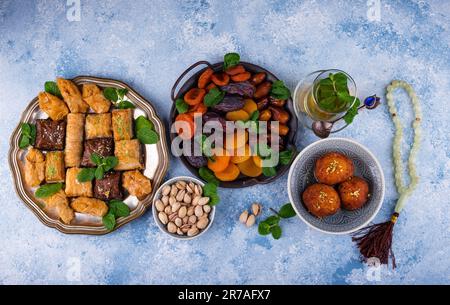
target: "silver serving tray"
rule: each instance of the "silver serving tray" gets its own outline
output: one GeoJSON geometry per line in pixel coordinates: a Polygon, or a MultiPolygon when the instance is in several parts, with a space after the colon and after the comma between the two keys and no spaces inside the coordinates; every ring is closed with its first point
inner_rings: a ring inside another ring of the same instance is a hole
{"type": "MultiPolygon", "coordinates": [[[[21,122],[34,123],[37,119],[49,117],[40,110],[38,104],[38,99],[36,96],[30,103],[21,116],[19,124],[15,129],[10,139],[9,163],[13,178],[15,188],[18,195],[25,204],[38,218],[43,223],[64,233],[99,235],[111,232],[104,227],[101,218],[79,213],[76,213],[76,217],[71,224],[65,224],[59,220],[55,210],[46,209],[42,200],[35,197],[34,192],[36,188],[30,188],[25,184],[24,175],[24,162],[27,149],[20,149],[18,144],[20,136],[20,126],[21,122]]],[[[125,83],[115,80],[95,77],[83,76],[78,76],[71,80],[78,85],[86,83],[93,83],[101,87],[106,87],[125,88],[129,90],[126,96],[136,107],[134,114],[135,119],[140,115],[144,115],[154,124],[156,132],[160,135],[160,139],[157,144],[147,145],[143,145],[145,170],[144,174],[152,180],[152,193],[142,200],[138,200],[135,196],[128,196],[124,201],[131,209],[130,215],[126,217],[122,217],[117,219],[116,229],[142,215],[151,205],[153,197],[162,181],[167,171],[169,163],[169,157],[164,124],[157,114],[151,103],[140,95],[125,83]]]]}

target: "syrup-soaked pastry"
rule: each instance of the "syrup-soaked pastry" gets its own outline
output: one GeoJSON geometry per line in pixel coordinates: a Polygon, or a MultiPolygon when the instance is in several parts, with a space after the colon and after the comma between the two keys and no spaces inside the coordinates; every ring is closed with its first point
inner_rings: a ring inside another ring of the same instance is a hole
{"type": "Polygon", "coordinates": [[[87,84],[83,84],[82,91],[82,96],[83,100],[87,103],[94,112],[99,113],[105,113],[109,111],[111,104],[109,100],[104,97],[103,93],[96,84],[88,83],[87,84]]]}
{"type": "Polygon", "coordinates": [[[331,152],[326,154],[321,157],[316,161],[314,174],[318,182],[329,185],[332,185],[340,183],[350,178],[353,174],[354,170],[354,166],[352,160],[342,154],[335,152],[331,152]]]}
{"type": "Polygon", "coordinates": [[[81,166],[86,167],[95,167],[96,165],[91,161],[91,156],[94,152],[102,157],[113,156],[114,154],[114,143],[113,138],[98,138],[96,139],[90,139],[85,141],[84,146],[84,150],[82,159],[81,166]]]}
{"type": "Polygon", "coordinates": [[[86,139],[103,138],[108,137],[112,137],[111,122],[111,113],[105,113],[101,114],[87,114],[86,119],[85,131],[86,139]]]}
{"type": "Polygon", "coordinates": [[[64,151],[51,151],[47,152],[46,156],[45,175],[45,179],[47,183],[64,182],[65,178],[64,151]]]}
{"type": "Polygon", "coordinates": [[[91,215],[95,216],[102,217],[108,212],[108,208],[107,204],[103,201],[98,199],[85,197],[82,196],[75,199],[71,202],[70,206],[77,212],[91,215]]]}
{"type": "Polygon", "coordinates": [[[51,119],[37,119],[36,122],[36,138],[35,145],[37,149],[44,150],[63,150],[66,133],[66,121],[63,120],[59,121],[54,121],[51,119]]]}
{"type": "Polygon", "coordinates": [[[140,142],[136,139],[131,140],[124,140],[115,142],[115,155],[118,159],[118,163],[114,170],[125,170],[142,169],[143,165],[141,161],[141,151],[140,142]]]}
{"type": "Polygon", "coordinates": [[[124,140],[129,140],[133,138],[133,113],[132,109],[114,109],[112,112],[112,127],[115,141],[124,140]]]}
{"type": "Polygon", "coordinates": [[[83,169],[74,167],[72,168],[68,168],[66,174],[66,181],[65,192],[68,197],[75,197],[79,196],[92,197],[93,193],[92,192],[92,181],[80,182],[77,180],[77,176],[81,171],[83,169]]]}
{"type": "Polygon", "coordinates": [[[96,179],[94,182],[94,197],[101,200],[110,200],[115,199],[119,200],[122,199],[122,194],[120,185],[121,177],[121,172],[112,171],[105,174],[102,179],[96,179]]]}
{"type": "Polygon", "coordinates": [[[355,210],[361,207],[368,201],[369,195],[369,186],[366,180],[362,178],[358,177],[352,177],[339,185],[338,189],[343,207],[348,210],[355,210]]]}
{"type": "Polygon", "coordinates": [[[73,209],[69,206],[69,202],[67,197],[64,191],[63,190],[59,190],[58,192],[44,199],[45,204],[46,208],[56,208],[56,210],[58,214],[60,219],[66,224],[70,224],[75,217],[75,214],[73,209]]]}
{"type": "Polygon", "coordinates": [[[137,170],[127,171],[123,173],[122,178],[122,184],[123,188],[127,190],[129,194],[135,196],[139,199],[143,198],[152,192],[152,187],[150,179],[137,170]]]}
{"type": "Polygon", "coordinates": [[[317,183],[312,185],[308,186],[302,195],[302,199],[304,204],[309,211],[311,213],[319,218],[332,215],[336,213],[340,208],[340,199],[338,194],[334,188],[328,185],[324,184],[317,183]]]}
{"type": "Polygon", "coordinates": [[[66,138],[65,161],[65,167],[76,167],[80,166],[82,154],[83,144],[84,125],[85,119],[85,115],[80,113],[76,114],[71,112],[67,117],[67,131],[66,138]]]}
{"type": "Polygon", "coordinates": [[[57,85],[62,95],[64,100],[68,106],[71,113],[86,113],[89,109],[89,105],[83,101],[82,96],[77,86],[72,81],[61,78],[57,78],[57,85]]]}
{"type": "Polygon", "coordinates": [[[43,153],[37,149],[34,148],[30,148],[25,158],[24,172],[25,180],[26,184],[31,187],[36,187],[41,184],[45,177],[44,170],[45,172],[45,157],[43,153]]]}
{"type": "Polygon", "coordinates": [[[62,100],[55,96],[49,93],[45,92],[40,92],[38,95],[39,105],[40,109],[44,112],[53,120],[57,121],[61,120],[65,118],[69,112],[69,110],[67,106],[62,100]]]}

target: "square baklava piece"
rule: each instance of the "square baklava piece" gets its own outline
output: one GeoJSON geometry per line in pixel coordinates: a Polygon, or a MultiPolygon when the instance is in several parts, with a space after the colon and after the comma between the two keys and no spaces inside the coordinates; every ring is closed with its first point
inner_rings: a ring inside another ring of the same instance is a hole
{"type": "Polygon", "coordinates": [[[108,137],[112,137],[111,120],[111,113],[103,113],[101,114],[89,114],[86,116],[85,129],[85,133],[86,139],[103,138],[108,137]]]}
{"type": "Polygon", "coordinates": [[[66,174],[66,179],[65,192],[68,197],[77,197],[79,196],[92,197],[92,181],[80,182],[77,180],[77,176],[81,171],[83,169],[74,167],[72,168],[68,168],[66,174]]]}
{"type": "Polygon", "coordinates": [[[51,151],[46,153],[45,175],[45,179],[47,183],[64,182],[65,178],[65,174],[64,151],[51,151]]]}
{"type": "Polygon", "coordinates": [[[95,167],[96,165],[91,161],[91,156],[94,152],[102,157],[113,156],[114,154],[114,143],[113,138],[98,138],[96,139],[89,139],[84,142],[84,150],[82,159],[81,164],[84,167],[95,167]]]}
{"type": "Polygon", "coordinates": [[[113,199],[122,200],[122,195],[120,183],[121,179],[121,172],[112,171],[105,174],[102,179],[96,179],[94,183],[94,197],[98,199],[107,201],[113,199]]]}
{"type": "Polygon", "coordinates": [[[63,150],[64,146],[66,130],[66,120],[54,121],[50,119],[37,119],[36,122],[36,138],[35,145],[37,149],[44,150],[51,150],[49,151],[58,150],[63,150]]]}
{"type": "Polygon", "coordinates": [[[118,159],[118,163],[114,170],[126,170],[141,169],[143,168],[142,159],[141,148],[139,140],[134,139],[132,140],[124,140],[115,142],[115,155],[118,159]]]}

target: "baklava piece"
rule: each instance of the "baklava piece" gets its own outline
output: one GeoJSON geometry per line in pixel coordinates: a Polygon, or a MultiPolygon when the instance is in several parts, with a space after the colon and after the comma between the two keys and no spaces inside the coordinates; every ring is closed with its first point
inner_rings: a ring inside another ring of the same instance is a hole
{"type": "Polygon", "coordinates": [[[82,167],[95,167],[96,165],[92,162],[91,157],[92,154],[95,153],[103,157],[112,156],[114,155],[114,142],[112,138],[98,138],[94,139],[86,140],[84,144],[84,151],[81,163],[82,167]]]}
{"type": "Polygon", "coordinates": [[[56,193],[44,199],[45,204],[46,208],[56,208],[56,210],[58,214],[60,219],[66,224],[70,224],[71,222],[75,217],[74,211],[73,210],[69,205],[69,203],[66,195],[64,191],[62,190],[61,190],[56,193]]]}
{"type": "Polygon", "coordinates": [[[118,199],[118,200],[122,199],[122,194],[120,184],[121,176],[121,172],[109,172],[104,175],[103,179],[96,179],[94,183],[94,197],[101,200],[106,200],[106,201],[114,199],[118,199]]]}
{"type": "Polygon", "coordinates": [[[112,127],[115,141],[124,140],[129,140],[133,138],[133,114],[132,109],[114,109],[112,112],[112,127]]]}
{"type": "Polygon", "coordinates": [[[114,170],[125,170],[142,169],[143,165],[141,161],[141,153],[140,142],[136,139],[131,140],[124,140],[115,142],[115,155],[118,159],[118,163],[114,170]]]}
{"type": "Polygon", "coordinates": [[[71,202],[70,206],[77,212],[91,215],[95,216],[102,217],[108,212],[108,208],[107,204],[103,201],[98,199],[85,197],[78,197],[71,202]]]}
{"type": "Polygon", "coordinates": [[[51,119],[56,121],[61,120],[65,118],[69,112],[69,110],[67,106],[62,100],[55,96],[49,93],[45,92],[40,92],[38,95],[39,105],[40,109],[48,115],[51,119]]]}
{"type": "Polygon", "coordinates": [[[66,137],[65,160],[65,167],[76,167],[80,166],[82,154],[83,144],[84,127],[85,119],[85,115],[80,113],[69,113],[67,117],[67,132],[66,137]]]}
{"type": "Polygon", "coordinates": [[[103,114],[90,114],[86,116],[86,122],[85,129],[86,139],[103,138],[108,137],[112,137],[111,124],[111,113],[105,113],[103,114]]]}
{"type": "Polygon", "coordinates": [[[53,151],[46,154],[45,177],[46,182],[49,183],[64,182],[65,178],[64,154],[64,152],[60,151],[53,151]]]}
{"type": "Polygon", "coordinates": [[[96,84],[88,83],[88,84],[84,84],[82,88],[82,96],[84,101],[97,113],[105,113],[109,111],[111,104],[111,102],[104,97],[103,93],[96,84]]]}
{"type": "Polygon", "coordinates": [[[63,120],[59,121],[54,121],[51,119],[37,119],[36,122],[36,140],[35,144],[36,148],[43,150],[63,150],[64,146],[66,129],[66,121],[63,120]]]}
{"type": "Polygon", "coordinates": [[[25,164],[24,171],[25,181],[28,186],[32,187],[36,187],[40,185],[45,177],[44,170],[45,172],[45,157],[43,153],[37,149],[31,148],[28,152],[25,158],[25,164]]]}
{"type": "Polygon", "coordinates": [[[77,180],[77,176],[80,172],[83,169],[79,168],[74,168],[76,167],[72,168],[68,168],[66,174],[66,181],[65,192],[68,197],[75,197],[79,196],[92,197],[92,182],[90,181],[84,182],[80,182],[77,180]]]}
{"type": "Polygon", "coordinates": [[[89,109],[89,105],[83,101],[81,94],[76,84],[75,85],[72,81],[61,78],[57,78],[57,85],[63,97],[69,108],[71,113],[86,113],[89,109]]]}
{"type": "Polygon", "coordinates": [[[139,199],[143,198],[152,192],[151,180],[145,176],[138,170],[132,171],[127,171],[123,173],[122,184],[123,188],[127,190],[129,194],[135,196],[139,199]]]}

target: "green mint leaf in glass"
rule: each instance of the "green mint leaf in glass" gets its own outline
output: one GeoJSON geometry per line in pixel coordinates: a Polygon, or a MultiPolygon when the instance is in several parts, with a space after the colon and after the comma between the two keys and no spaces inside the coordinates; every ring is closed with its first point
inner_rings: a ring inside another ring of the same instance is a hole
{"type": "Polygon", "coordinates": [[[199,176],[204,180],[210,183],[212,183],[218,185],[219,185],[219,180],[217,179],[212,171],[206,167],[201,167],[199,170],[199,176]]]}
{"type": "Polygon", "coordinates": [[[98,180],[102,179],[104,175],[104,171],[105,173],[103,166],[100,166],[96,168],[94,174],[95,178],[98,180]]]}
{"type": "Polygon", "coordinates": [[[61,92],[60,91],[56,83],[57,82],[51,81],[47,81],[46,83],[45,81],[44,88],[45,92],[49,93],[60,98],[62,98],[61,92]]]}
{"type": "Polygon", "coordinates": [[[205,96],[204,98],[204,102],[205,106],[210,107],[212,107],[220,103],[223,99],[225,95],[225,92],[220,91],[218,88],[212,88],[205,96]]]}
{"type": "Polygon", "coordinates": [[[290,218],[296,216],[296,212],[295,211],[290,203],[286,203],[288,204],[283,205],[278,213],[279,216],[283,218],[290,218]]]}
{"type": "Polygon", "coordinates": [[[278,226],[273,226],[270,231],[271,231],[271,233],[274,239],[278,240],[281,236],[282,235],[282,231],[281,227],[277,225],[278,226]]]}
{"type": "Polygon", "coordinates": [[[133,109],[137,107],[132,103],[129,101],[124,101],[126,100],[122,101],[117,104],[117,108],[120,109],[133,109]]]}
{"type": "Polygon", "coordinates": [[[92,181],[95,177],[95,173],[96,169],[94,168],[84,168],[78,173],[77,178],[78,182],[83,182],[92,181]]]}
{"type": "Polygon", "coordinates": [[[103,94],[105,98],[111,101],[116,102],[118,101],[118,96],[117,92],[115,88],[108,87],[103,90],[103,94]]]}
{"type": "Polygon", "coordinates": [[[146,144],[156,144],[159,140],[159,135],[154,131],[148,128],[142,128],[137,131],[137,137],[141,143],[146,144]]]}
{"type": "Polygon", "coordinates": [[[270,95],[275,98],[278,99],[285,100],[289,98],[290,98],[291,94],[289,89],[285,86],[284,82],[280,80],[276,80],[278,81],[273,82],[270,92],[270,95]]]}
{"type": "Polygon", "coordinates": [[[111,170],[112,169],[117,166],[118,162],[118,158],[114,156],[110,156],[103,158],[104,168],[104,169],[106,172],[111,170]]]}
{"type": "Polygon", "coordinates": [[[189,106],[182,98],[178,98],[175,103],[176,108],[178,112],[178,113],[182,114],[187,112],[189,108],[189,106]]]}
{"type": "Polygon", "coordinates": [[[135,119],[135,128],[136,132],[141,129],[146,128],[154,130],[154,126],[152,122],[145,117],[145,116],[142,115],[135,119]]]}
{"type": "Polygon", "coordinates": [[[261,235],[266,235],[270,234],[271,228],[271,226],[269,224],[264,221],[263,221],[259,223],[258,228],[258,233],[261,235]]]}
{"type": "Polygon", "coordinates": [[[231,67],[238,65],[240,61],[240,55],[237,53],[226,53],[224,57],[224,65],[223,69],[226,70],[231,67]]]}
{"type": "Polygon", "coordinates": [[[347,112],[344,116],[344,120],[347,124],[351,124],[352,123],[354,118],[358,113],[358,108],[360,105],[360,100],[357,98],[353,105],[347,112]]]}
{"type": "Polygon", "coordinates": [[[116,224],[115,216],[113,213],[109,212],[104,216],[103,215],[102,221],[104,226],[109,230],[113,230],[116,224]]]}
{"type": "Polygon", "coordinates": [[[129,215],[130,214],[130,210],[128,206],[122,201],[118,200],[111,200],[110,202],[109,200],[109,205],[110,213],[111,213],[116,217],[125,217],[129,215]]]}
{"type": "Polygon", "coordinates": [[[291,150],[286,150],[279,153],[279,160],[280,164],[285,165],[289,164],[291,160],[293,155],[293,151],[291,150]]]}
{"type": "Polygon", "coordinates": [[[35,195],[38,198],[46,198],[51,196],[58,192],[58,191],[62,189],[62,183],[54,183],[50,184],[47,184],[43,185],[36,190],[35,195]]]}
{"type": "Polygon", "coordinates": [[[263,175],[267,177],[271,177],[276,175],[277,173],[275,167],[263,167],[262,170],[263,175]]]}

